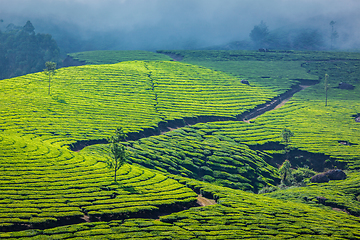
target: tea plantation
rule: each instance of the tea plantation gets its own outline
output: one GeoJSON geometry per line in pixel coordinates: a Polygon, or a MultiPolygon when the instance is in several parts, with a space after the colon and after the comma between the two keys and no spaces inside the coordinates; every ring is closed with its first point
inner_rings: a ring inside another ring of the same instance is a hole
{"type": "Polygon", "coordinates": [[[167,56],[162,54],[145,51],[136,50],[130,51],[115,51],[105,50],[103,51],[92,51],[73,53],[67,55],[77,61],[86,64],[110,64],[127,61],[146,60],[151,60],[155,61],[157,60],[164,61],[168,61],[172,59],[167,56]]]}
{"type": "Polygon", "coordinates": [[[360,113],[360,53],[275,51],[264,53],[252,51],[161,51],[154,53],[139,51],[99,51],[70,54],[73,58],[91,65],[64,68],[58,69],[51,81],[51,94],[48,95],[48,77],[42,72],[0,81],[0,239],[240,239],[244,238],[263,239],[360,239],[360,176],[358,172],[360,165],[360,123],[354,120],[360,113]],[[327,183],[309,183],[307,178],[301,187],[292,187],[263,194],[257,194],[263,187],[280,185],[279,166],[288,157],[293,168],[308,166],[318,171],[334,167],[346,169],[347,180],[331,181],[327,183]],[[109,147],[106,140],[118,126],[123,127],[128,136],[125,145],[129,160],[118,172],[117,182],[113,182],[113,171],[106,167],[109,147]],[[294,133],[290,143],[291,151],[286,156],[280,133],[286,127],[294,133]],[[242,120],[260,106],[266,108],[264,113],[246,123],[242,120]],[[217,205],[199,206],[199,195],[216,200],[217,205]],[[325,106],[324,75],[329,74],[328,106],[325,106]],[[277,99],[278,103],[285,98],[290,98],[278,109],[267,108],[272,100],[277,99]],[[340,81],[351,84],[356,88],[349,90],[337,88],[340,81]],[[184,60],[177,62],[162,53],[181,56],[184,60]],[[248,80],[249,84],[241,83],[242,79],[248,80]]]}

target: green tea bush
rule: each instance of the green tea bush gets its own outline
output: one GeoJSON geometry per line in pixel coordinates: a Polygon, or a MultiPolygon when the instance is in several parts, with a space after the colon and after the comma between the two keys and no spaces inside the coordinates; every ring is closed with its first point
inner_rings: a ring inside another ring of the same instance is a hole
{"type": "Polygon", "coordinates": [[[41,141],[40,137],[31,136],[33,141],[27,141],[28,137],[15,134],[9,136],[1,136],[0,147],[4,150],[1,154],[0,169],[2,177],[0,187],[0,229],[6,231],[15,228],[28,228],[47,227],[59,224],[67,218],[74,222],[81,222],[84,216],[100,218],[108,218],[110,214],[125,218],[129,215],[145,211],[151,212],[158,211],[159,207],[165,207],[171,205],[187,206],[196,201],[196,194],[188,188],[165,176],[137,166],[125,165],[119,170],[118,185],[112,183],[112,177],[110,171],[105,168],[105,164],[101,163],[104,156],[85,150],[80,153],[70,151],[66,146],[61,147],[41,141]],[[37,149],[41,150],[44,146],[48,151],[38,153],[37,149]],[[11,162],[1,160],[11,158],[11,162]],[[6,141],[9,137],[14,141],[6,141]]]}
{"type": "MultiPolygon", "coordinates": [[[[325,154],[331,164],[336,161],[348,164],[349,169],[357,169],[359,165],[359,152],[358,125],[353,117],[360,112],[358,101],[359,82],[357,82],[359,54],[315,52],[264,53],[248,52],[193,52],[181,53],[188,63],[139,61],[105,65],[92,65],[59,69],[53,80],[51,97],[46,95],[46,77],[42,72],[2,81],[0,116],[0,237],[8,239],[58,239],[151,238],[165,239],[237,239],[241,237],[264,238],[294,238],[355,239],[360,238],[358,218],[332,209],[343,209],[354,215],[359,215],[358,175],[354,170],[345,181],[331,181],[326,184],[310,184],[306,187],[296,187],[270,192],[270,187],[266,196],[238,190],[257,191],[265,186],[273,186],[279,181],[278,169],[268,163],[275,161],[282,151],[280,133],[285,126],[295,133],[290,147],[317,154],[325,154]],[[185,125],[186,121],[231,120],[299,84],[301,79],[312,81],[320,79],[320,84],[303,89],[282,107],[266,113],[249,123],[234,121],[202,123],[169,132],[162,135],[127,142],[126,146],[131,153],[130,162],[120,169],[118,184],[113,183],[111,174],[105,167],[106,145],[90,146],[78,152],[69,151],[69,144],[82,140],[106,139],[116,126],[122,125],[128,133],[141,133],[145,128],[158,134],[158,124],[170,119],[169,127],[185,125]],[[162,211],[182,210],[195,204],[197,194],[216,199],[217,205],[190,209],[161,217],[159,221],[142,217],[155,217],[162,211]],[[322,77],[329,73],[329,105],[324,107],[322,77]],[[335,88],[340,80],[354,85],[356,89],[349,91],[335,88]],[[241,77],[250,81],[250,86],[240,83],[241,77]],[[269,151],[251,150],[257,148],[269,151]],[[188,64],[192,61],[199,66],[188,64]],[[93,221],[85,224],[85,219],[93,221]]],[[[297,177],[302,178],[312,171],[299,171],[297,177]]]]}
{"type": "MultiPolygon", "coordinates": [[[[130,160],[134,163],[143,164],[144,159],[150,167],[155,168],[161,171],[191,177],[199,180],[214,181],[218,184],[225,186],[247,190],[255,190],[267,184],[274,184],[279,181],[277,169],[266,163],[259,152],[251,150],[247,146],[231,142],[221,140],[216,137],[208,138],[202,137],[199,130],[192,128],[184,128],[176,131],[176,134],[170,132],[160,136],[156,136],[136,141],[130,143],[130,160]],[[212,151],[205,152],[207,148],[212,151]],[[173,157],[165,157],[171,155],[173,157]]],[[[86,151],[102,152],[106,145],[88,147],[86,151]]],[[[130,180],[134,181],[135,177],[130,180]]]]}

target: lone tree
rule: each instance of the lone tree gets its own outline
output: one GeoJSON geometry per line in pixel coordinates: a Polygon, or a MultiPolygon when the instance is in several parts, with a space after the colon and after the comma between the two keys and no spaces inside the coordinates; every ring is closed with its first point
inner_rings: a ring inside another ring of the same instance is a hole
{"type": "Polygon", "coordinates": [[[258,25],[255,25],[253,29],[250,33],[249,35],[252,41],[256,43],[256,44],[260,46],[261,45],[265,43],[266,39],[266,38],[269,34],[269,31],[267,25],[264,23],[266,22],[260,21],[262,22],[258,25]]]}
{"type": "Polygon", "coordinates": [[[333,47],[333,43],[335,43],[335,41],[339,36],[339,35],[335,29],[334,30],[334,26],[336,23],[335,21],[331,21],[330,23],[331,29],[331,33],[330,37],[331,43],[331,50],[333,47]]]}
{"type": "Polygon", "coordinates": [[[285,144],[285,148],[286,156],[288,159],[288,154],[290,150],[290,148],[289,144],[291,141],[291,137],[295,136],[294,135],[291,131],[290,129],[286,128],[284,128],[281,133],[281,136],[283,140],[281,141],[285,144]]]}
{"type": "Polygon", "coordinates": [[[279,171],[281,178],[282,181],[285,185],[287,182],[288,178],[289,178],[291,173],[290,168],[291,168],[291,164],[289,160],[285,160],[281,166],[280,165],[279,171]]]}
{"type": "Polygon", "coordinates": [[[327,74],[325,74],[324,88],[325,92],[325,106],[327,106],[327,95],[329,87],[328,83],[328,79],[329,75],[327,74]]]}
{"type": "Polygon", "coordinates": [[[49,76],[49,84],[48,95],[50,95],[51,78],[54,74],[55,76],[56,70],[55,72],[56,68],[56,64],[55,62],[51,62],[49,61],[45,63],[46,68],[44,70],[45,74],[49,76]]]}
{"type": "Polygon", "coordinates": [[[127,160],[127,156],[125,146],[119,142],[126,140],[127,135],[122,131],[124,130],[120,127],[119,126],[116,130],[114,135],[108,138],[108,140],[110,143],[110,153],[111,157],[106,160],[107,167],[114,170],[114,182],[116,182],[117,174],[117,172],[126,161],[127,160]]]}

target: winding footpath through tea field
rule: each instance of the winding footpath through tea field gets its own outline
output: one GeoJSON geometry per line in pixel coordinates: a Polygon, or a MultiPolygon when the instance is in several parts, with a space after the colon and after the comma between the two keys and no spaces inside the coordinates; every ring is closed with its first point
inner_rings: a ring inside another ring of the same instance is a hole
{"type": "MultiPolygon", "coordinates": [[[[299,80],[300,84],[294,86],[289,90],[272,99],[266,103],[258,106],[244,113],[238,115],[234,118],[227,117],[205,116],[199,116],[195,118],[190,118],[186,117],[182,119],[172,120],[165,122],[160,123],[157,128],[144,129],[140,132],[133,133],[128,131],[127,135],[127,140],[135,141],[140,139],[149,137],[153,136],[157,136],[182,127],[194,125],[198,123],[207,123],[217,121],[243,121],[249,123],[261,115],[267,112],[281,107],[293,97],[293,95],[308,87],[312,85],[318,84],[318,81],[299,80]]],[[[108,140],[104,139],[97,140],[90,140],[88,141],[84,140],[76,142],[71,145],[71,150],[75,151],[79,151],[88,146],[99,144],[106,144],[108,140]]]]}

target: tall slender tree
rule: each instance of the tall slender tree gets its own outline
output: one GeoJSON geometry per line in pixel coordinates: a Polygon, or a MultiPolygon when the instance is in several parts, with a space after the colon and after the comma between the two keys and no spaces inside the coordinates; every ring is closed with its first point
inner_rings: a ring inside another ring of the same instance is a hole
{"type": "Polygon", "coordinates": [[[110,143],[110,153],[111,157],[106,160],[107,167],[114,170],[114,182],[118,181],[117,180],[117,172],[124,164],[127,160],[127,155],[126,150],[124,145],[120,143],[120,142],[125,140],[127,136],[123,131],[124,130],[120,127],[119,126],[116,130],[114,135],[107,139],[110,143]]]}
{"type": "Polygon", "coordinates": [[[283,140],[282,141],[285,145],[285,147],[286,157],[289,158],[290,147],[289,144],[291,141],[291,137],[295,136],[294,135],[292,131],[291,133],[291,130],[287,128],[284,128],[281,133],[281,136],[283,140]]]}
{"type": "Polygon", "coordinates": [[[327,106],[328,91],[329,87],[328,83],[328,79],[329,75],[327,74],[325,74],[324,88],[325,92],[325,106],[327,106]]]}
{"type": "Polygon", "coordinates": [[[51,82],[51,78],[54,74],[55,76],[56,70],[56,63],[48,61],[48,62],[45,63],[46,68],[44,70],[45,74],[49,76],[49,80],[48,95],[50,95],[51,82]]]}

